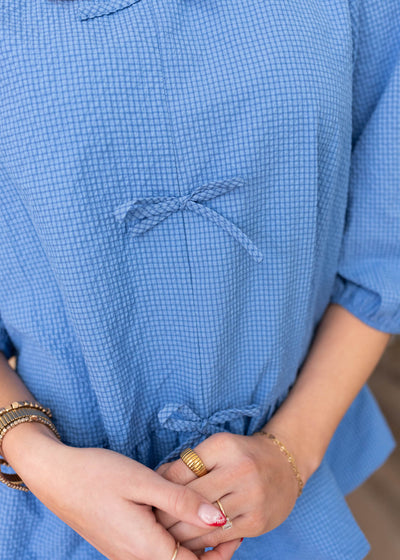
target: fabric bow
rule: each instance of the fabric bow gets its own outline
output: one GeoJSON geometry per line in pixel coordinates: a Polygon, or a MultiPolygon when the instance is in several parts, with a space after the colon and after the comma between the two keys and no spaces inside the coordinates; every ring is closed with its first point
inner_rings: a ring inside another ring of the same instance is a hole
{"type": "Polygon", "coordinates": [[[218,411],[208,418],[201,417],[196,413],[186,404],[174,403],[167,403],[158,413],[158,419],[162,427],[170,429],[179,432],[196,432],[200,434],[210,435],[218,431],[224,431],[223,424],[228,421],[244,416],[253,417],[260,413],[261,407],[255,404],[237,408],[233,407],[228,409],[218,411]]]}
{"type": "Polygon", "coordinates": [[[115,218],[121,222],[127,219],[136,221],[129,231],[134,235],[138,235],[150,229],[158,224],[175,212],[182,210],[190,210],[209,219],[221,227],[236,239],[248,252],[257,263],[263,261],[263,255],[252,241],[236,225],[214,210],[201,203],[232,190],[246,183],[241,177],[234,177],[229,179],[211,182],[198,187],[188,194],[180,196],[156,197],[137,198],[124,203],[114,211],[115,218]]]}
{"type": "Polygon", "coordinates": [[[207,418],[203,418],[193,411],[188,405],[180,403],[167,403],[158,413],[158,421],[162,427],[178,432],[190,432],[189,437],[160,461],[159,465],[178,457],[181,451],[186,448],[198,443],[200,439],[199,436],[208,436],[218,432],[224,431],[224,423],[245,416],[250,417],[259,416],[261,413],[261,406],[256,404],[249,405],[242,407],[234,407],[218,411],[207,418]]]}

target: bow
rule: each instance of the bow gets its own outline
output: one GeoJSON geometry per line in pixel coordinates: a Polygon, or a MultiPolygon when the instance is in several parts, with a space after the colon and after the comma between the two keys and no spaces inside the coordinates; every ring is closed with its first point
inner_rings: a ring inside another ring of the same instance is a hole
{"type": "Polygon", "coordinates": [[[224,431],[224,423],[231,420],[245,416],[252,417],[260,415],[262,406],[254,404],[241,407],[234,407],[218,411],[207,418],[203,418],[193,411],[188,405],[180,403],[167,403],[158,413],[158,421],[162,427],[178,432],[190,432],[189,437],[160,461],[156,468],[163,463],[179,457],[180,452],[187,447],[191,447],[195,444],[199,443],[199,436],[210,435],[214,433],[224,431]]]}
{"type": "Polygon", "coordinates": [[[201,203],[228,192],[244,184],[244,180],[238,176],[229,179],[211,182],[198,187],[188,194],[180,196],[156,197],[137,198],[124,203],[114,211],[115,218],[121,222],[127,219],[136,221],[130,230],[134,236],[145,232],[158,224],[172,214],[178,211],[190,210],[209,219],[221,227],[236,239],[248,252],[257,263],[263,261],[263,255],[252,241],[236,225],[214,210],[201,203]]]}

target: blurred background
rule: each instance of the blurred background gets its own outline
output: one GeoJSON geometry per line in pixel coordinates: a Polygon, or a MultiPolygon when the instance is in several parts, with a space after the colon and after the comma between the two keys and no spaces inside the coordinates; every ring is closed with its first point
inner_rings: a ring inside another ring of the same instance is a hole
{"type": "MultiPolygon", "coordinates": [[[[369,380],[368,384],[375,396],[398,443],[397,447],[383,466],[379,469],[362,485],[346,497],[347,502],[360,527],[371,545],[371,551],[365,560],[400,560],[400,336],[393,336],[390,341],[378,365],[369,380]]],[[[15,369],[15,357],[9,360],[10,365],[15,369]]]]}
{"type": "Polygon", "coordinates": [[[398,446],[381,468],[376,471],[364,484],[347,496],[347,502],[361,528],[371,545],[371,552],[366,558],[370,560],[400,560],[400,415],[400,336],[394,336],[390,341],[377,367],[369,379],[368,384],[377,400],[396,439],[398,446]]]}

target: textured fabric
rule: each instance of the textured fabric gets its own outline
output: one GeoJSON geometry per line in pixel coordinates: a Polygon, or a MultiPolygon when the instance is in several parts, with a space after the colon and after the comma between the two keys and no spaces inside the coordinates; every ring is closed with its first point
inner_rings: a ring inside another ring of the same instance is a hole
{"type": "MultiPolygon", "coordinates": [[[[284,401],[307,354],[316,327],[329,302],[337,302],[366,323],[385,332],[400,333],[399,175],[400,155],[400,3],[396,0],[269,0],[2,0],[0,7],[0,259],[1,348],[7,356],[16,355],[18,373],[38,400],[50,408],[63,441],[69,445],[110,448],[154,468],[219,430],[248,435],[261,428],[284,401]]],[[[259,537],[245,540],[233,558],[240,560],[357,560],[365,557],[370,547],[343,497],[381,465],[395,446],[394,438],[368,386],[364,385],[342,420],[319,467],[307,483],[291,514],[279,527],[259,537]]],[[[0,559],[82,560],[103,558],[98,551],[52,513],[31,493],[22,493],[0,484],[0,559]]]]}

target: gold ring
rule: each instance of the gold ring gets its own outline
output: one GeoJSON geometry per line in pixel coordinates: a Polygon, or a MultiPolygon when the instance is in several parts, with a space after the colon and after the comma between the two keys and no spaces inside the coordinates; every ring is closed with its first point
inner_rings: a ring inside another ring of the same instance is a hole
{"type": "Polygon", "coordinates": [[[226,518],[226,522],[222,527],[223,530],[232,528],[232,523],[230,519],[227,515],[220,501],[221,500],[216,500],[217,503],[222,513],[223,513],[226,518]]]}
{"type": "Polygon", "coordinates": [[[197,453],[190,448],[186,448],[180,453],[180,457],[187,466],[199,477],[203,476],[208,473],[208,471],[202,460],[200,458],[197,453]]]}
{"type": "Polygon", "coordinates": [[[180,543],[181,542],[177,541],[174,551],[173,555],[171,559],[171,560],[175,560],[177,556],[180,545],[180,543]]]}

